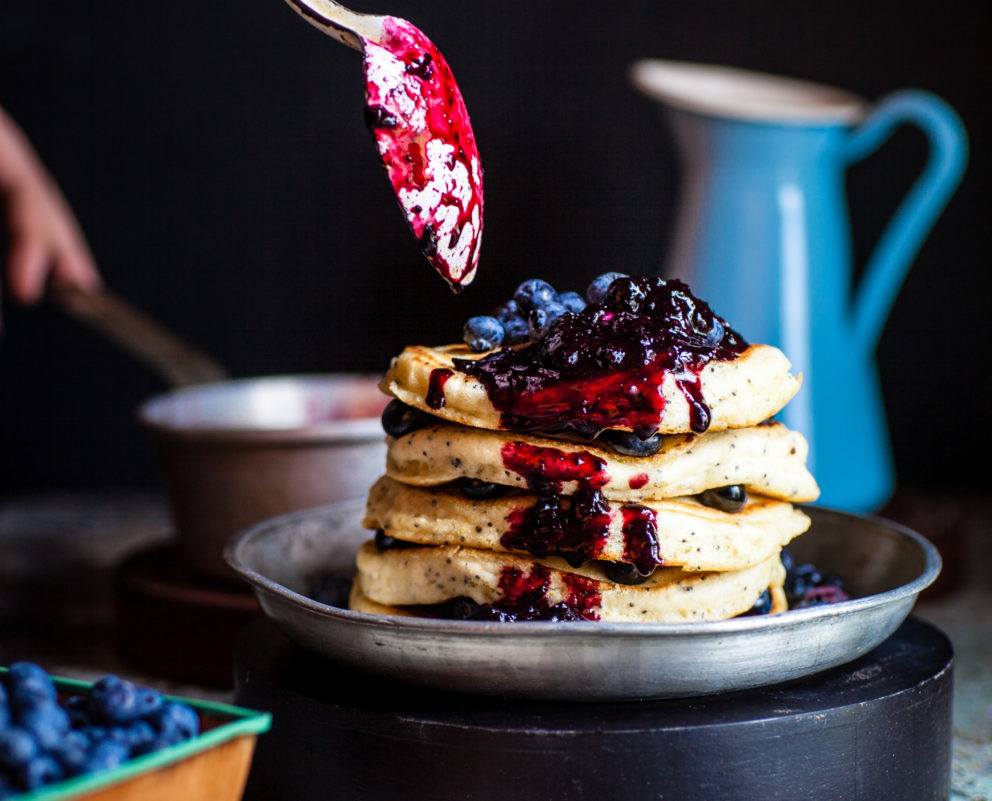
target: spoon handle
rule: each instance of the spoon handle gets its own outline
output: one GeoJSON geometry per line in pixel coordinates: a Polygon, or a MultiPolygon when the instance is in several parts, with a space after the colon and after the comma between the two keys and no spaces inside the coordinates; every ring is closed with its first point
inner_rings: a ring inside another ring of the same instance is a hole
{"type": "Polygon", "coordinates": [[[363,41],[378,41],[383,33],[383,17],[355,12],[347,8],[334,0],[286,0],[289,6],[311,24],[336,40],[359,51],[363,50],[363,41]]]}
{"type": "Polygon", "coordinates": [[[151,367],[173,387],[220,381],[227,378],[227,372],[210,358],[165,329],[151,318],[105,290],[89,291],[65,288],[55,293],[55,299],[65,312],[95,330],[133,356],[151,367]]]}

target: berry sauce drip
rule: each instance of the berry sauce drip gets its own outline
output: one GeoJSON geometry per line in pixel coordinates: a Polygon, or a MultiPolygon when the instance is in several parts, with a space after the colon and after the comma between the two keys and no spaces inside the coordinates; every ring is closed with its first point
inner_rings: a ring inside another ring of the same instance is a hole
{"type": "MultiPolygon", "coordinates": [[[[509,549],[526,551],[540,558],[553,555],[562,557],[574,568],[599,557],[608,539],[611,513],[600,489],[609,481],[604,460],[586,451],[565,452],[555,448],[537,446],[522,442],[507,442],[502,449],[503,466],[524,477],[529,487],[539,495],[533,507],[514,509],[507,518],[509,528],[501,538],[501,544],[509,549]],[[576,492],[568,498],[561,497],[563,482],[578,482],[576,492]]],[[[643,506],[632,505],[623,508],[625,549],[624,558],[647,575],[660,563],[655,512],[643,506]]]]}
{"type": "Polygon", "coordinates": [[[609,476],[605,471],[606,461],[587,451],[566,452],[556,448],[537,446],[518,441],[511,441],[502,446],[501,455],[504,466],[524,478],[531,489],[540,494],[560,493],[564,482],[574,481],[587,488],[598,490],[609,481],[609,476]]]}
{"type": "Polygon", "coordinates": [[[542,495],[531,507],[515,509],[508,517],[509,529],[501,536],[501,544],[508,549],[526,551],[539,558],[550,556],[562,556],[573,568],[598,558],[607,541],[611,516],[609,508],[599,490],[582,487],[571,498],[564,499],[556,491],[542,495]]]}
{"type": "Polygon", "coordinates": [[[638,473],[630,478],[628,482],[630,489],[635,490],[643,488],[649,482],[649,477],[647,473],[638,473]]]}
{"type": "Polygon", "coordinates": [[[621,511],[623,518],[624,560],[634,565],[642,575],[650,575],[663,561],[660,555],[657,528],[657,517],[655,511],[642,505],[635,504],[624,506],[621,511]]]}
{"type": "Polygon", "coordinates": [[[535,565],[528,573],[513,567],[503,567],[499,583],[499,588],[502,598],[492,605],[501,612],[505,621],[545,620],[561,606],[577,614],[577,619],[599,620],[598,609],[602,601],[597,582],[586,578],[569,574],[561,574],[568,593],[559,604],[551,605],[547,597],[551,582],[550,569],[541,565],[535,565]]]}
{"type": "Polygon", "coordinates": [[[708,428],[711,416],[701,390],[700,374],[708,362],[735,360],[747,347],[747,342],[680,281],[646,277],[616,279],[601,304],[587,306],[584,311],[567,313],[555,320],[544,339],[519,348],[504,348],[477,360],[455,359],[455,368],[482,381],[494,406],[501,412],[501,426],[520,431],[572,432],[591,437],[604,429],[620,427],[630,429],[644,439],[655,434],[666,408],[662,385],[670,373],[689,405],[691,430],[700,434],[708,428]]]}
{"type": "Polygon", "coordinates": [[[417,614],[429,617],[490,622],[541,621],[551,622],[598,621],[601,598],[597,581],[569,574],[560,574],[566,591],[564,598],[553,605],[547,597],[551,584],[550,569],[536,564],[528,573],[509,566],[502,569],[499,585],[502,598],[492,604],[478,604],[470,598],[461,596],[437,604],[412,606],[407,608],[417,614]]]}
{"type": "Polygon", "coordinates": [[[428,388],[425,399],[427,406],[435,410],[443,408],[445,404],[446,400],[444,393],[444,386],[453,374],[453,370],[446,368],[437,368],[432,370],[429,377],[428,388]]]}
{"type": "Polygon", "coordinates": [[[419,29],[403,19],[386,17],[382,39],[365,42],[366,121],[373,134],[388,177],[407,222],[428,260],[456,292],[472,281],[477,267],[483,226],[483,195],[481,162],[470,120],[460,91],[451,70],[440,51],[419,29]]]}

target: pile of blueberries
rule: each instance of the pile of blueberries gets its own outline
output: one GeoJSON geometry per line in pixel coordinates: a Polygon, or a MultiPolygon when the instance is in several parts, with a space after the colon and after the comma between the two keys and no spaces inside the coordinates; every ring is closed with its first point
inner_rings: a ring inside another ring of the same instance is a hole
{"type": "Polygon", "coordinates": [[[154,752],[196,736],[201,728],[197,714],[189,705],[167,700],[158,692],[109,675],[96,682],[86,694],[70,696],[60,703],[55,685],[46,670],[29,661],[12,664],[6,678],[0,677],[0,800],[71,777],[113,769],[130,758],[154,752]]]}
{"type": "Polygon", "coordinates": [[[799,609],[845,601],[850,598],[844,587],[844,582],[840,577],[822,572],[811,563],[796,565],[793,555],[788,549],[783,549],[781,556],[783,565],[786,569],[786,578],[784,588],[790,609],[799,609]]]}
{"type": "Polygon", "coordinates": [[[618,272],[608,272],[597,277],[588,287],[584,298],[576,292],[570,291],[558,293],[548,282],[541,279],[527,279],[517,288],[512,299],[500,306],[492,316],[478,316],[470,318],[464,326],[464,341],[476,352],[491,350],[503,345],[513,345],[542,340],[554,322],[566,313],[580,313],[589,305],[596,305],[602,302],[611,284],[616,280],[628,276],[618,272]]]}

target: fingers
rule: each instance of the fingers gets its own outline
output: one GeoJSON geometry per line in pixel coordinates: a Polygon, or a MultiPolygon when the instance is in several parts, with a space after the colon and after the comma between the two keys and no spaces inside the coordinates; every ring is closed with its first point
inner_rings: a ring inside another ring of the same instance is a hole
{"type": "Polygon", "coordinates": [[[53,208],[50,220],[53,230],[54,244],[53,248],[52,281],[59,286],[71,286],[86,290],[93,290],[99,288],[102,282],[91,253],[71,211],[56,187],[52,187],[53,208]]]}
{"type": "Polygon", "coordinates": [[[41,296],[44,289],[49,256],[49,251],[44,238],[31,233],[14,235],[8,258],[8,283],[11,293],[15,299],[22,303],[28,304],[36,302],[41,296]]]}
{"type": "Polygon", "coordinates": [[[13,297],[23,303],[34,303],[40,298],[50,277],[53,284],[63,287],[76,287],[91,291],[101,286],[101,280],[91,254],[70,210],[54,187],[38,186],[13,193],[8,201],[8,212],[12,243],[8,259],[8,281],[13,297]]]}
{"type": "Polygon", "coordinates": [[[8,256],[7,277],[10,290],[15,299],[23,303],[33,303],[39,299],[44,289],[51,251],[50,242],[42,201],[31,191],[13,191],[7,199],[11,243],[8,256]]]}

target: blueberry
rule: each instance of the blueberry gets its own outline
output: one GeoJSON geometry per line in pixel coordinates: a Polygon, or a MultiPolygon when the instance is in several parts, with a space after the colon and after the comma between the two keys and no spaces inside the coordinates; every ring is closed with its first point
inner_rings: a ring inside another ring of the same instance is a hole
{"type": "Polygon", "coordinates": [[[794,568],[794,558],[790,550],[786,548],[783,548],[780,553],[780,559],[783,566],[787,573],[791,573],[794,568]]]}
{"type": "Polygon", "coordinates": [[[787,576],[785,589],[790,605],[795,605],[803,599],[807,592],[822,583],[823,577],[817,568],[811,564],[803,564],[795,567],[787,576]]]}
{"type": "Polygon", "coordinates": [[[395,398],[385,408],[381,417],[381,424],[386,434],[394,438],[398,438],[429,425],[434,421],[433,417],[422,411],[406,404],[395,398]]]}
{"type": "Polygon", "coordinates": [[[481,352],[494,349],[502,343],[505,335],[504,326],[497,318],[489,316],[476,316],[469,319],[466,323],[463,331],[465,343],[475,352],[481,352]]]}
{"type": "Polygon", "coordinates": [[[487,482],[476,479],[464,478],[459,481],[459,487],[463,495],[474,500],[495,498],[505,494],[508,488],[491,482],[487,482]]]}
{"type": "Polygon", "coordinates": [[[124,723],[132,720],[138,715],[137,702],[137,688],[131,682],[109,674],[97,681],[90,690],[88,707],[91,714],[97,722],[108,724],[124,723]]]}
{"type": "Polygon", "coordinates": [[[70,725],[68,714],[56,703],[46,702],[25,709],[19,713],[18,718],[21,727],[30,732],[36,739],[43,749],[50,750],[56,746],[69,729],[70,725]]]}
{"type": "Polygon", "coordinates": [[[30,706],[37,702],[54,701],[57,696],[57,691],[49,675],[38,665],[28,662],[19,662],[11,665],[9,673],[9,690],[11,705],[17,708],[30,706]]]}
{"type": "Polygon", "coordinates": [[[551,622],[578,622],[583,620],[582,616],[573,608],[564,602],[561,602],[549,607],[546,612],[537,616],[539,619],[551,622]]]}
{"type": "Polygon", "coordinates": [[[9,701],[8,695],[4,684],[2,680],[0,680],[0,707],[4,707],[8,705],[9,701]]]}
{"type": "Polygon", "coordinates": [[[521,317],[521,311],[519,305],[516,300],[511,299],[497,308],[494,315],[500,322],[506,324],[509,320],[521,317]]]}
{"type": "Polygon", "coordinates": [[[88,739],[91,745],[95,744],[102,741],[108,737],[110,731],[107,727],[94,725],[89,725],[74,731],[77,731],[88,739]]]}
{"type": "Polygon", "coordinates": [[[616,311],[624,311],[632,313],[649,313],[653,304],[651,296],[652,284],[645,279],[623,277],[617,279],[610,285],[601,302],[604,307],[616,311]]]}
{"type": "Polygon", "coordinates": [[[0,686],[0,730],[6,728],[11,723],[11,711],[3,694],[3,689],[1,684],[0,686]]]}
{"type": "Polygon", "coordinates": [[[116,741],[106,740],[94,745],[83,764],[83,772],[92,773],[114,769],[127,760],[129,753],[127,746],[116,741]]]}
{"type": "Polygon", "coordinates": [[[470,598],[461,596],[449,601],[449,610],[451,618],[459,620],[469,620],[476,619],[479,615],[480,605],[470,598]]]}
{"type": "Polygon", "coordinates": [[[706,345],[710,347],[717,347],[723,340],[725,333],[725,328],[722,322],[714,316],[712,318],[712,326],[707,330],[704,325],[697,325],[695,317],[693,321],[693,329],[698,333],[704,334],[706,338],[706,345]]]}
{"type": "Polygon", "coordinates": [[[545,338],[553,323],[566,313],[565,307],[557,301],[553,301],[542,307],[534,308],[528,315],[528,327],[530,338],[536,341],[545,338]]]}
{"type": "Polygon", "coordinates": [[[518,316],[510,319],[504,322],[504,344],[509,345],[515,345],[528,341],[530,335],[527,320],[522,317],[518,316]]]}
{"type": "Polygon", "coordinates": [[[529,279],[518,286],[514,294],[514,299],[522,312],[529,312],[534,309],[541,308],[556,300],[557,295],[553,287],[547,282],[541,279],[529,279]]]}
{"type": "Polygon", "coordinates": [[[18,772],[22,786],[28,790],[34,790],[62,779],[64,775],[62,768],[52,757],[45,755],[36,757],[21,767],[18,772]]]}
{"type": "Polygon", "coordinates": [[[320,603],[340,608],[347,608],[352,583],[351,579],[339,576],[325,575],[319,577],[312,585],[309,596],[320,603]]]}
{"type": "Polygon", "coordinates": [[[386,534],[384,530],[380,529],[376,531],[374,542],[377,549],[381,551],[395,550],[413,547],[416,547],[416,544],[397,539],[386,534]]]}
{"type": "Polygon", "coordinates": [[[52,750],[51,754],[58,762],[66,774],[71,776],[83,773],[90,746],[89,738],[79,732],[72,731],[68,733],[58,745],[52,750]]]}
{"type": "Polygon", "coordinates": [[[582,312],[586,307],[586,301],[578,293],[569,291],[560,294],[558,300],[565,307],[567,311],[578,314],[582,312]]]}
{"type": "Polygon", "coordinates": [[[805,608],[836,603],[849,600],[850,596],[845,591],[837,579],[828,579],[823,583],[807,590],[797,604],[795,608],[805,608]]]}
{"type": "Polygon", "coordinates": [[[69,718],[70,724],[72,728],[81,728],[90,724],[90,716],[88,710],[88,701],[86,697],[81,695],[75,695],[66,699],[64,706],[69,718]]]}
{"type": "Polygon", "coordinates": [[[725,512],[732,513],[739,512],[747,502],[747,493],[743,485],[731,485],[707,490],[698,496],[698,500],[704,505],[725,512]]]}
{"type": "Polygon", "coordinates": [[[159,734],[171,735],[176,734],[182,739],[188,739],[197,735],[199,731],[199,720],[196,712],[189,706],[176,702],[168,702],[156,713],[150,717],[149,721],[159,734]]]}
{"type": "Polygon", "coordinates": [[[173,735],[157,734],[150,740],[145,741],[137,745],[134,749],[133,754],[139,756],[163,750],[176,744],[182,741],[173,735]]]}
{"type": "Polygon", "coordinates": [[[5,799],[9,799],[21,794],[21,790],[18,789],[11,785],[1,772],[0,775],[0,801],[4,801],[5,799]]]}
{"type": "Polygon", "coordinates": [[[43,683],[50,683],[51,679],[48,673],[41,667],[35,663],[23,661],[11,663],[8,673],[10,684],[14,686],[27,680],[33,679],[43,683]]]}
{"type": "Polygon", "coordinates": [[[163,696],[157,691],[149,688],[139,687],[137,692],[136,703],[138,717],[144,717],[153,713],[159,710],[164,702],[163,696]]]}
{"type": "Polygon", "coordinates": [[[19,727],[13,726],[0,731],[0,766],[13,769],[30,761],[38,752],[38,744],[31,732],[19,727]]]}
{"type": "Polygon", "coordinates": [[[600,562],[599,565],[608,579],[616,583],[627,585],[638,585],[647,581],[653,573],[653,570],[646,575],[640,572],[636,566],[632,564],[623,562],[600,562]]]}
{"type": "Polygon", "coordinates": [[[770,592],[767,588],[759,596],[752,608],[742,616],[751,616],[768,614],[771,611],[772,603],[770,592]]]}
{"type": "Polygon", "coordinates": [[[591,282],[586,291],[586,298],[590,304],[594,305],[601,304],[613,282],[620,278],[625,278],[627,275],[619,272],[607,272],[597,277],[591,282]]]}
{"type": "Polygon", "coordinates": [[[125,731],[128,746],[133,750],[138,748],[144,744],[156,740],[157,734],[151,724],[143,720],[131,724],[125,731]]]}
{"type": "Polygon", "coordinates": [[[599,439],[606,443],[613,450],[621,454],[638,457],[653,456],[659,451],[662,443],[662,435],[657,433],[647,438],[643,439],[633,432],[621,430],[606,430],[599,435],[599,439]]]}

